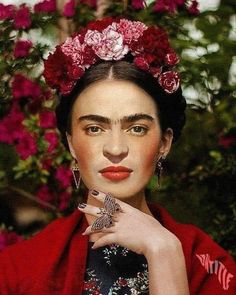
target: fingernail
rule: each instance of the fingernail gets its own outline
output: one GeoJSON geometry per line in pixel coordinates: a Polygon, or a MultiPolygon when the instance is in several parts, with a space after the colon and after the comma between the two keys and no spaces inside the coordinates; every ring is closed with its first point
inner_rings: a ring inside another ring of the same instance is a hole
{"type": "Polygon", "coordinates": [[[78,204],[78,207],[82,209],[83,209],[87,206],[86,205],[85,203],[82,203],[78,204]]]}
{"type": "Polygon", "coordinates": [[[98,191],[94,190],[92,190],[91,193],[92,195],[96,196],[100,193],[98,191]]]}

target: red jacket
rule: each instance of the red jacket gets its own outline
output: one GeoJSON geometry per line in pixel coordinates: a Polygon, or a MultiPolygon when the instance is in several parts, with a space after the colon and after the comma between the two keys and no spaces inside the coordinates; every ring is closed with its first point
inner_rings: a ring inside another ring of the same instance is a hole
{"type": "MultiPolygon", "coordinates": [[[[76,295],[82,294],[83,286],[84,273],[85,275],[88,240],[88,236],[81,235],[88,225],[85,216],[80,211],[76,210],[70,216],[57,219],[36,235],[30,239],[8,247],[0,254],[0,294],[3,295],[9,294],[16,295],[20,294],[25,295],[45,295],[49,294],[76,295]]],[[[181,242],[185,257],[190,290],[191,294],[209,295],[228,294],[236,294],[236,267],[234,262],[230,255],[218,245],[206,234],[198,228],[192,225],[177,223],[160,205],[149,204],[149,208],[153,214],[159,221],[165,227],[177,236],[181,242]]]]}

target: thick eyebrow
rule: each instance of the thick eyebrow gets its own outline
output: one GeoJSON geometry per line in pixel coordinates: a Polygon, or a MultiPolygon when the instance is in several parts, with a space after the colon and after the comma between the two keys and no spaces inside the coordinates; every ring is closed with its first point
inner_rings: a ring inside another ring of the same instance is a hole
{"type": "MultiPolygon", "coordinates": [[[[151,122],[155,119],[151,116],[147,114],[141,113],[137,113],[128,116],[124,116],[122,119],[116,120],[116,122],[119,121],[122,123],[129,123],[144,119],[145,120],[147,120],[151,122]]],[[[88,120],[102,123],[111,124],[113,120],[112,120],[109,118],[103,116],[91,114],[87,115],[85,115],[78,118],[78,122],[85,121],[83,120],[88,120]]]]}

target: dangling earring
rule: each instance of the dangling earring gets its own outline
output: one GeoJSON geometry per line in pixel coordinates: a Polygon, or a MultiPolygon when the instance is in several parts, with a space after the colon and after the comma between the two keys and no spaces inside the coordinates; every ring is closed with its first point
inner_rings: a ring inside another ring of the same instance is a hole
{"type": "Polygon", "coordinates": [[[71,168],[74,179],[75,184],[77,189],[79,189],[81,178],[78,165],[76,161],[77,160],[74,160],[74,164],[73,164],[72,168],[71,168]]]}
{"type": "Polygon", "coordinates": [[[156,164],[156,167],[157,179],[158,177],[157,182],[157,187],[160,187],[160,183],[161,173],[163,169],[162,164],[164,161],[166,157],[164,155],[160,157],[156,164]]]}

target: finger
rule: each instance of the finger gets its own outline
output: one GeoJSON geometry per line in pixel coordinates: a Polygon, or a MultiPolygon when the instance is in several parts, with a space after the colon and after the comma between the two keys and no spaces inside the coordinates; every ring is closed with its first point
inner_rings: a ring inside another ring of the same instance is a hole
{"type": "Polygon", "coordinates": [[[95,198],[100,201],[104,203],[105,199],[108,194],[115,199],[116,203],[120,205],[122,212],[123,210],[123,209],[127,207],[127,204],[116,198],[111,194],[109,193],[107,193],[93,189],[94,190],[90,190],[89,193],[90,194],[95,198]]]}
{"type": "Polygon", "coordinates": [[[104,211],[104,208],[102,208],[90,205],[85,203],[82,203],[78,205],[78,209],[83,212],[90,215],[97,217],[102,215],[104,211]]]}
{"type": "Polygon", "coordinates": [[[115,238],[114,234],[110,234],[106,235],[100,238],[93,244],[92,249],[97,249],[97,248],[112,244],[116,243],[115,242],[115,238]]]}
{"type": "Polygon", "coordinates": [[[99,230],[94,230],[92,229],[92,225],[91,225],[81,234],[84,235],[89,235],[95,232],[104,233],[113,233],[115,231],[114,226],[109,227],[107,228],[105,227],[99,230]]]}

